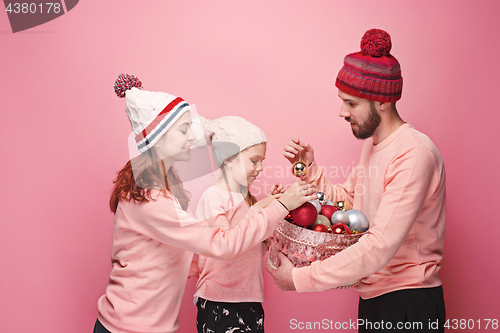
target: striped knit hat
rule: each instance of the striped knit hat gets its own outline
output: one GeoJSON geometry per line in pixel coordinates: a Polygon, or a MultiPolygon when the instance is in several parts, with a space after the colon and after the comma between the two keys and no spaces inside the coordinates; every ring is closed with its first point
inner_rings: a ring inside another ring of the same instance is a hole
{"type": "Polygon", "coordinates": [[[181,98],[162,92],[151,92],[142,90],[142,83],[136,77],[126,74],[120,74],[115,83],[115,93],[121,98],[125,97],[125,109],[132,127],[139,152],[143,153],[153,146],[158,140],[176,121],[183,114],[187,111],[191,111],[190,105],[181,98]]]}
{"type": "Polygon", "coordinates": [[[389,53],[392,46],[390,35],[385,31],[377,29],[371,29],[366,32],[361,41],[361,51],[347,55],[344,59],[344,65],[338,74],[335,85],[340,90],[351,95],[372,101],[385,102],[395,102],[401,98],[402,90],[402,79],[400,65],[396,59],[389,53]]]}

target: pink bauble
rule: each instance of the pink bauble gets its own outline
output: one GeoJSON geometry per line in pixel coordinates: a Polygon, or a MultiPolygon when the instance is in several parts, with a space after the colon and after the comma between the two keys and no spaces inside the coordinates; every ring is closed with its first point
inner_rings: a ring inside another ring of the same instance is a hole
{"type": "Polygon", "coordinates": [[[320,214],[326,216],[330,221],[332,214],[338,210],[335,206],[329,205],[325,205],[321,207],[321,210],[320,214]]]}
{"type": "Polygon", "coordinates": [[[305,203],[299,207],[291,211],[292,216],[295,223],[301,226],[306,227],[313,224],[315,221],[317,217],[317,211],[315,206],[309,202],[305,203]]]}

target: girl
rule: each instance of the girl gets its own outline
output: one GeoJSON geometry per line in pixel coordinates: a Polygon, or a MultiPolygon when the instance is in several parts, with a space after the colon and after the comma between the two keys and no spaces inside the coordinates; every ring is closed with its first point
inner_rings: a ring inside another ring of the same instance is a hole
{"type": "Polygon", "coordinates": [[[254,247],[269,236],[283,217],[287,214],[287,208],[296,207],[308,200],[307,193],[310,186],[300,183],[293,191],[288,191],[280,197],[280,203],[275,198],[243,217],[244,222],[230,230],[209,227],[209,222],[196,220],[187,213],[189,198],[172,166],[174,162],[190,160],[190,144],[195,138],[191,130],[190,106],[181,98],[160,92],[141,91],[141,82],[133,76],[120,75],[115,85],[115,90],[120,97],[125,97],[125,108],[135,134],[140,155],[130,160],[118,174],[110,201],[110,207],[115,215],[113,244],[111,250],[112,268],[105,294],[98,301],[99,312],[94,332],[128,333],[133,332],[174,332],[179,326],[177,317],[184,288],[190,269],[193,252],[220,259],[233,259],[254,247]]]}
{"type": "MultiPolygon", "coordinates": [[[[205,191],[201,197],[196,212],[196,217],[202,219],[211,218],[215,226],[225,229],[233,228],[241,223],[245,216],[253,216],[253,207],[260,206],[262,202],[274,200],[273,194],[279,193],[283,190],[277,183],[268,197],[256,203],[255,197],[250,193],[249,188],[261,171],[266,151],[266,138],[261,129],[240,117],[223,117],[210,122],[207,127],[207,141],[210,142],[215,160],[221,168],[222,176],[216,184],[205,191]]],[[[198,256],[199,277],[196,287],[195,297],[198,310],[197,327],[199,333],[214,332],[264,332],[263,326],[264,314],[261,303],[264,299],[264,287],[262,269],[262,257],[268,248],[263,244],[258,244],[238,258],[226,262],[204,256],[198,256]]]]}

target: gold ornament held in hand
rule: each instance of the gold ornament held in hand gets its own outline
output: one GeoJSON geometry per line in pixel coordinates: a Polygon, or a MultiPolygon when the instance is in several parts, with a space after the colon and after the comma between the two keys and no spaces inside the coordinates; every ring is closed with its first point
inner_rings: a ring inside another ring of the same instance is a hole
{"type": "Polygon", "coordinates": [[[292,164],[292,172],[294,176],[299,177],[305,176],[307,174],[308,168],[306,164],[306,163],[303,162],[301,158],[301,150],[299,150],[299,160],[292,164]]]}
{"type": "Polygon", "coordinates": [[[303,162],[299,160],[292,165],[292,172],[294,176],[298,177],[305,176],[307,173],[308,168],[306,164],[303,162]]]}

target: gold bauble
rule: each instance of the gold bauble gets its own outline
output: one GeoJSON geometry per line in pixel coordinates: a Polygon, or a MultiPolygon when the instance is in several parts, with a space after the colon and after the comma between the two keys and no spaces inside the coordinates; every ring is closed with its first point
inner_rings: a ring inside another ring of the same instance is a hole
{"type": "Polygon", "coordinates": [[[305,176],[307,173],[308,168],[306,164],[303,162],[299,160],[292,165],[292,172],[294,176],[299,177],[305,176]]]}
{"type": "Polygon", "coordinates": [[[322,224],[328,227],[331,227],[331,223],[330,218],[329,220],[326,216],[319,214],[316,220],[313,225],[320,224],[322,224]]]}
{"type": "Polygon", "coordinates": [[[345,211],[350,210],[350,206],[348,202],[346,201],[339,200],[334,203],[334,206],[339,210],[345,211]]]}

